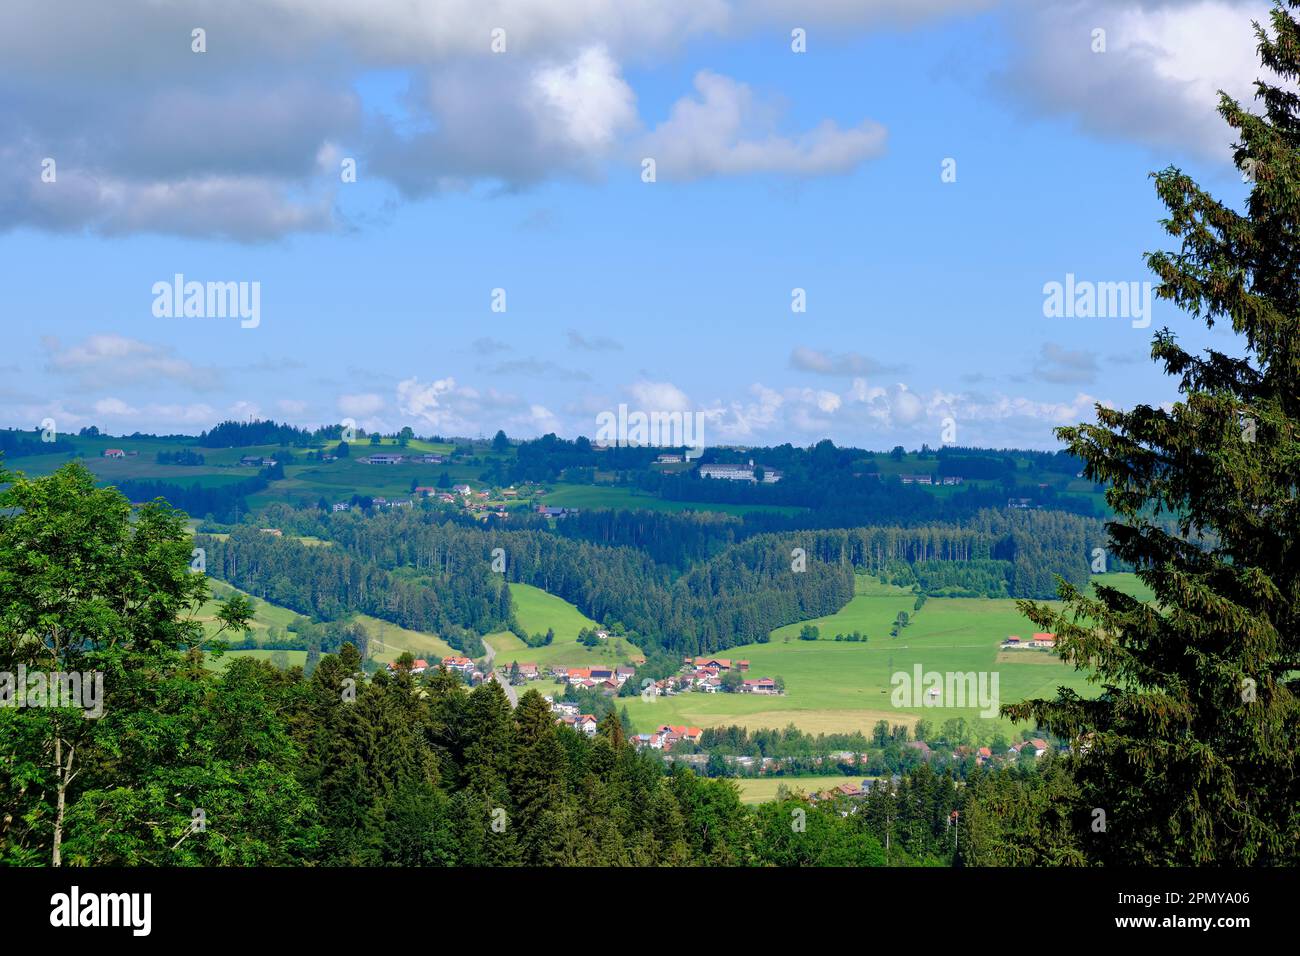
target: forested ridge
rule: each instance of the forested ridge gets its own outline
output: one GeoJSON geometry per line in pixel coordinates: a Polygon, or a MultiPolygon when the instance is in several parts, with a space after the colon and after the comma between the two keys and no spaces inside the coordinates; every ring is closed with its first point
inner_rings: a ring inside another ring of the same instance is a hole
{"type": "Polygon", "coordinates": [[[531,584],[569,601],[594,620],[621,627],[637,644],[681,655],[715,652],[739,644],[766,641],[773,628],[838,612],[853,596],[853,572],[864,571],[931,592],[983,596],[1051,597],[1058,572],[1076,587],[1086,584],[1093,549],[1105,539],[1097,521],[1057,512],[983,512],[964,525],[840,529],[764,534],[735,540],[736,521],[688,514],[650,518],[645,512],[609,512],[574,531],[516,530],[446,517],[439,511],[330,512],[274,506],[257,517],[287,531],[332,541],[335,548],[312,548],[242,525],[225,544],[205,536],[212,573],[268,600],[327,619],[358,610],[420,630],[466,629],[481,634],[516,626],[502,580],[531,584]],[[655,537],[679,558],[685,549],[704,556],[686,566],[659,563],[635,542],[655,537]],[[494,552],[501,555],[504,573],[491,573],[494,552]],[[598,544],[584,539],[586,535],[629,544],[598,544]],[[805,555],[796,572],[796,548],[805,555]]]}

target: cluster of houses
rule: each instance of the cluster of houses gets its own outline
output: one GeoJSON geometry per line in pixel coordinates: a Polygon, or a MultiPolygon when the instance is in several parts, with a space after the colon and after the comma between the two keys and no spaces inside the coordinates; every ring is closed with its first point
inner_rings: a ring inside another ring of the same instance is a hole
{"type": "MultiPolygon", "coordinates": [[[[562,725],[570,727],[590,737],[596,734],[598,726],[598,722],[594,715],[581,713],[579,705],[568,703],[551,701],[551,711],[556,717],[556,722],[562,725]]],[[[551,698],[546,698],[549,702],[551,698]]]]}
{"type": "Polygon", "coordinates": [[[535,512],[544,517],[549,517],[558,519],[578,514],[578,509],[561,507],[538,506],[535,512]]]}
{"type": "Polygon", "coordinates": [[[397,465],[409,462],[415,464],[444,464],[445,456],[437,454],[409,455],[394,453],[375,453],[359,459],[362,463],[374,465],[397,465]]]}
{"type": "MultiPolygon", "coordinates": [[[[725,690],[723,673],[733,671],[743,674],[748,673],[751,663],[747,660],[736,660],[712,657],[686,657],[679,673],[655,682],[658,694],[671,695],[689,691],[707,693],[717,693],[725,690]]],[[[774,679],[766,677],[744,678],[735,687],[735,692],[769,695],[779,694],[780,690],[774,679]]]]}
{"type": "MultiPolygon", "coordinates": [[[[698,473],[701,478],[712,478],[725,480],[753,482],[757,481],[755,464],[752,459],[746,464],[704,464],[699,466],[698,473]]],[[[781,472],[771,469],[763,468],[762,483],[774,483],[780,481],[783,476],[781,472]]],[[[661,460],[669,456],[659,456],[661,460]]]]}
{"type": "Polygon", "coordinates": [[[593,665],[589,667],[573,668],[558,666],[552,668],[550,673],[552,677],[565,683],[571,687],[598,691],[607,695],[614,695],[623,684],[635,674],[635,668],[628,666],[593,665]]]}
{"type": "MultiPolygon", "coordinates": [[[[482,682],[488,676],[480,671],[474,661],[467,657],[455,655],[442,658],[439,663],[449,671],[457,673],[469,684],[476,685],[482,682]]],[[[429,670],[430,666],[428,660],[421,658],[416,658],[410,668],[410,673],[417,675],[422,674],[429,670]]],[[[395,662],[391,662],[386,665],[389,672],[396,672],[399,668],[395,662]]]]}
{"type": "Polygon", "coordinates": [[[962,484],[964,480],[961,476],[933,476],[929,474],[901,474],[900,481],[907,486],[912,484],[930,486],[953,486],[962,484]]]}
{"type": "Polygon", "coordinates": [[[653,733],[632,735],[628,741],[638,748],[669,752],[677,745],[683,742],[694,745],[699,745],[703,732],[701,728],[692,726],[661,725],[653,733]]]}
{"type": "MultiPolygon", "coordinates": [[[[459,505],[478,519],[486,519],[489,515],[504,520],[510,516],[503,506],[494,506],[487,503],[493,494],[486,490],[476,491],[470,486],[464,483],[453,485],[449,491],[429,486],[416,486],[412,492],[413,498],[393,500],[378,496],[371,499],[372,507],[383,509],[412,507],[417,500],[431,499],[447,505],[459,505]]],[[[517,499],[521,493],[512,487],[496,492],[502,499],[517,499]]],[[[342,512],[350,510],[352,506],[349,502],[338,502],[331,507],[334,512],[342,512]]]]}
{"type": "Polygon", "coordinates": [[[1054,633],[1046,632],[1037,632],[1027,640],[1023,640],[1017,635],[1008,636],[1000,646],[1005,649],[1033,648],[1048,649],[1056,649],[1056,637],[1054,633]]]}

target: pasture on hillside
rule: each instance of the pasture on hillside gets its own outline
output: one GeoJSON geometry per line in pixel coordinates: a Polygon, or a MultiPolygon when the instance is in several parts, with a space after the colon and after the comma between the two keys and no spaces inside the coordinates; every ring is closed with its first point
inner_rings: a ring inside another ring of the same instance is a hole
{"type": "MultiPolygon", "coordinates": [[[[913,610],[915,597],[910,592],[860,580],[858,594],[837,614],[775,629],[768,643],[737,646],[718,653],[719,657],[750,660],[749,677],[782,677],[787,690],[783,696],[688,693],[646,700],[627,698],[628,711],[639,733],[665,723],[707,726],[783,727],[791,723],[809,733],[868,731],[879,720],[910,725],[922,717],[936,724],[959,716],[991,733],[995,729],[1007,732],[1017,725],[1000,717],[982,718],[980,707],[927,706],[923,697],[916,706],[893,707],[891,677],[901,672],[912,676],[918,663],[924,672],[997,673],[1000,704],[1054,695],[1058,686],[1070,687],[1086,695],[1097,693],[1085,674],[1063,663],[1051,651],[1028,649],[1002,653],[1000,645],[1011,634],[1029,638],[1036,629],[1018,611],[1014,601],[964,598],[930,598],[918,613],[913,610]],[[899,611],[907,611],[912,622],[892,639],[889,630],[899,611]],[[834,635],[857,630],[868,635],[866,643],[834,642],[834,635]],[[821,640],[803,641],[797,637],[805,622],[819,627],[821,640]]],[[[1132,593],[1141,586],[1134,576],[1116,574],[1097,577],[1132,593]]]]}
{"type": "Polygon", "coordinates": [[[528,634],[545,633],[549,627],[554,630],[554,642],[546,647],[529,647],[511,632],[499,632],[487,635],[483,638],[497,650],[497,664],[508,664],[512,661],[537,663],[543,667],[558,665],[573,667],[586,667],[594,664],[617,665],[628,663],[631,655],[639,653],[635,646],[620,638],[612,636],[600,646],[589,648],[577,642],[580,629],[599,626],[570,603],[543,590],[527,584],[511,583],[509,587],[518,622],[528,634]]]}

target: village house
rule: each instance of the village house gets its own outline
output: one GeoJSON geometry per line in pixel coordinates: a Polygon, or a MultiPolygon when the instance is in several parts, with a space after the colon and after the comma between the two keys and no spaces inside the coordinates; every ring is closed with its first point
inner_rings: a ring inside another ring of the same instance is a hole
{"type": "MultiPolygon", "coordinates": [[[[707,657],[697,657],[693,658],[684,658],[686,665],[692,665],[696,668],[709,668],[719,671],[731,670],[733,663],[732,659],[722,659],[707,657]]],[[[737,670],[744,672],[749,670],[749,660],[736,660],[734,663],[737,670]]]]}
{"type": "Polygon", "coordinates": [[[931,758],[932,754],[931,750],[925,741],[909,741],[903,745],[905,749],[911,749],[917,751],[920,755],[922,759],[928,762],[931,758]]]}
{"type": "Polygon", "coordinates": [[[126,454],[124,450],[116,448],[112,448],[106,449],[102,452],[103,457],[108,458],[120,459],[126,457],[126,454]]]}
{"type": "MultiPolygon", "coordinates": [[[[415,674],[423,674],[428,668],[428,662],[424,659],[417,658],[413,662],[410,668],[410,673],[415,674]]],[[[389,672],[396,672],[401,669],[397,662],[391,662],[386,665],[389,672]]]]}
{"type": "MultiPolygon", "coordinates": [[[[750,459],[748,465],[732,464],[714,464],[700,465],[698,471],[700,478],[712,478],[725,480],[753,482],[757,480],[755,463],[750,459]]],[[[781,472],[771,469],[763,468],[763,483],[776,483],[784,476],[781,472]]]]}
{"type": "Polygon", "coordinates": [[[437,493],[436,488],[427,486],[418,486],[414,489],[414,493],[419,497],[431,497],[437,493]]]}
{"type": "Polygon", "coordinates": [[[933,484],[932,476],[927,474],[903,474],[899,476],[904,485],[909,485],[913,484],[929,486],[933,484]]]}
{"type": "Polygon", "coordinates": [[[655,731],[660,734],[671,734],[694,745],[698,745],[702,737],[702,729],[698,727],[686,726],[660,725],[655,731]]]}
{"type": "Polygon", "coordinates": [[[344,512],[349,510],[351,506],[350,503],[344,502],[334,503],[332,507],[332,512],[344,512]]]}
{"type": "Polygon", "coordinates": [[[657,463],[664,464],[678,464],[683,462],[683,456],[676,454],[661,454],[656,459],[657,463]]]}
{"type": "Polygon", "coordinates": [[[455,484],[452,489],[454,493],[463,496],[469,496],[472,492],[471,487],[466,484],[455,484]]]}
{"type": "Polygon", "coordinates": [[[1034,634],[1028,646],[1039,648],[1055,648],[1056,640],[1054,633],[1040,632],[1034,634]]]}
{"type": "Polygon", "coordinates": [[[777,694],[777,688],[774,680],[770,678],[751,679],[744,680],[742,686],[742,692],[746,693],[767,694],[777,694]]]}
{"type": "Polygon", "coordinates": [[[475,670],[474,662],[469,658],[462,656],[449,656],[442,659],[441,664],[450,671],[456,671],[462,674],[467,679],[471,677],[475,670]]]}
{"type": "Polygon", "coordinates": [[[406,460],[404,455],[389,453],[377,453],[363,459],[364,463],[375,465],[395,465],[400,464],[406,460]]]}

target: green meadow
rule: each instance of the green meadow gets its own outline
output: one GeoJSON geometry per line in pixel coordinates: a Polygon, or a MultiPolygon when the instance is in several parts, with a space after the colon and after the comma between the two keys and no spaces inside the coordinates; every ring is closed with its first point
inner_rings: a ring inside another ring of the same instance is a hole
{"type": "Polygon", "coordinates": [[[845,784],[861,785],[863,780],[873,779],[869,776],[857,775],[818,775],[814,776],[769,776],[754,778],[734,778],[733,782],[739,787],[742,802],[749,804],[757,804],[775,800],[780,789],[783,785],[791,795],[808,795],[845,784]]]}
{"type": "MultiPolygon", "coordinates": [[[[1058,687],[1069,687],[1087,695],[1096,692],[1084,673],[1060,661],[1052,651],[1028,649],[1002,652],[999,645],[1010,635],[1029,636],[1036,630],[1011,600],[930,598],[919,612],[913,612],[914,595],[860,578],[859,592],[839,613],[776,629],[769,642],[729,648],[718,656],[750,660],[749,677],[782,677],[787,692],[780,696],[688,693],[648,700],[628,699],[628,711],[639,733],[663,723],[709,726],[736,724],[751,728],[795,726],[812,733],[869,730],[879,720],[910,724],[923,717],[936,724],[957,716],[1007,731],[1016,725],[1000,717],[984,718],[979,707],[893,706],[891,676],[900,672],[912,675],[917,664],[925,671],[998,674],[1000,703],[1054,696],[1058,687]],[[891,625],[899,611],[907,611],[912,622],[895,637],[889,637],[891,625]],[[834,642],[834,635],[856,630],[868,635],[866,643],[834,642]],[[819,627],[821,640],[803,641],[797,637],[804,622],[819,627]]],[[[1133,575],[1098,576],[1131,593],[1140,586],[1133,575]]]]}
{"type": "Polygon", "coordinates": [[[529,647],[511,632],[502,632],[486,635],[484,639],[497,651],[497,664],[508,664],[512,661],[536,663],[544,667],[556,665],[583,667],[595,664],[616,665],[628,663],[629,655],[639,653],[633,645],[617,637],[611,637],[600,646],[591,649],[577,642],[579,630],[598,626],[570,603],[541,589],[525,584],[513,583],[509,586],[519,622],[528,634],[545,633],[549,627],[554,630],[554,641],[550,646],[534,648],[529,647]]]}

